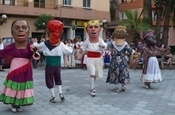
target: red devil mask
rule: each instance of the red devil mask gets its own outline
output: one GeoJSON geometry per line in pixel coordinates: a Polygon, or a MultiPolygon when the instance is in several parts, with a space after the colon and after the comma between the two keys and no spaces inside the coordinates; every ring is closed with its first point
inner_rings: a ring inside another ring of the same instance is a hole
{"type": "Polygon", "coordinates": [[[51,45],[55,45],[59,43],[61,38],[61,35],[63,30],[63,26],[64,26],[62,22],[58,20],[50,20],[47,24],[47,28],[51,35],[50,36],[49,40],[51,44],[51,45]]]}

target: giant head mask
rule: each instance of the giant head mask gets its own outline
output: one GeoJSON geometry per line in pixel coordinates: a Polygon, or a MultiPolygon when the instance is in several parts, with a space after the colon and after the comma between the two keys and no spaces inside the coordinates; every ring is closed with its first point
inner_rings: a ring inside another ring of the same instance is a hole
{"type": "Polygon", "coordinates": [[[146,32],[143,38],[144,39],[147,46],[152,46],[156,44],[156,41],[154,33],[151,29],[149,32],[148,30],[147,34],[146,32]]]}
{"type": "Polygon", "coordinates": [[[128,34],[126,30],[126,26],[118,25],[117,27],[116,25],[115,31],[114,29],[113,35],[115,39],[116,45],[123,45],[128,34]]]}
{"type": "Polygon", "coordinates": [[[62,35],[64,25],[63,24],[61,21],[57,20],[50,20],[47,24],[47,28],[50,34],[49,40],[51,44],[51,45],[55,45],[59,43],[61,38],[61,33],[62,35]]]}
{"type": "Polygon", "coordinates": [[[84,24],[86,30],[88,34],[90,39],[92,39],[96,38],[94,39],[98,38],[101,30],[101,27],[100,20],[92,20],[88,21],[88,22],[84,24]]]}

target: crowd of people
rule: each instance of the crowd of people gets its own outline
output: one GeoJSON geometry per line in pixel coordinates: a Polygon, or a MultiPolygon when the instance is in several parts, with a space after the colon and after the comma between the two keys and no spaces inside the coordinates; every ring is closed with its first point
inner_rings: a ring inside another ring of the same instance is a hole
{"type": "Polygon", "coordinates": [[[75,40],[68,39],[65,41],[61,41],[61,36],[63,32],[64,25],[61,21],[57,20],[50,20],[47,24],[48,35],[48,39],[44,39],[38,44],[37,39],[33,38],[32,40],[32,44],[28,43],[28,38],[30,31],[30,27],[27,21],[23,20],[17,20],[12,23],[11,28],[11,33],[14,38],[15,42],[6,47],[0,51],[0,59],[10,56],[13,58],[9,71],[6,78],[4,82],[4,87],[0,95],[0,101],[6,104],[10,104],[12,112],[17,112],[22,110],[21,106],[25,106],[30,105],[34,103],[34,92],[33,73],[32,69],[35,68],[35,63],[37,60],[42,66],[45,61],[45,80],[46,88],[49,90],[50,96],[49,102],[56,103],[55,87],[58,91],[60,100],[63,101],[66,99],[63,93],[62,88],[61,70],[62,66],[70,68],[76,67],[76,64],[80,64],[81,67],[86,67],[88,74],[90,85],[89,90],[92,97],[96,97],[96,80],[103,77],[103,70],[106,65],[108,68],[108,72],[106,80],[106,83],[113,84],[114,86],[113,91],[120,92],[125,91],[127,87],[124,87],[130,83],[129,65],[131,64],[127,61],[131,61],[129,57],[133,56],[131,66],[134,70],[136,67],[138,62],[141,61],[143,62],[143,69],[142,74],[140,80],[142,81],[146,89],[151,88],[151,83],[154,83],[162,81],[161,72],[159,66],[157,56],[164,56],[168,59],[168,63],[172,63],[172,57],[169,47],[159,48],[156,45],[156,41],[154,37],[153,31],[149,31],[144,35],[143,39],[144,43],[138,43],[137,47],[133,48],[126,42],[126,38],[128,34],[125,26],[117,25],[112,35],[113,39],[106,41],[99,37],[101,30],[101,24],[99,20],[91,20],[86,23],[84,28],[89,36],[82,43],[81,39],[73,39],[75,40]]]}

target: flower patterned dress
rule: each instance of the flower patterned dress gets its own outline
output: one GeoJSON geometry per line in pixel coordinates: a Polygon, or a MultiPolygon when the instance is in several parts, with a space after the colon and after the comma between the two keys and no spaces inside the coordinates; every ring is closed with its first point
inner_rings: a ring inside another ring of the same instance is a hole
{"type": "Polygon", "coordinates": [[[128,42],[123,43],[125,44],[121,46],[117,46],[116,47],[115,42],[112,42],[109,46],[111,50],[111,60],[107,78],[106,83],[115,84],[121,83],[122,84],[126,84],[126,82],[129,82],[130,76],[129,78],[128,63],[126,57],[126,56],[131,55],[132,51],[132,48],[126,43],[128,42]]]}

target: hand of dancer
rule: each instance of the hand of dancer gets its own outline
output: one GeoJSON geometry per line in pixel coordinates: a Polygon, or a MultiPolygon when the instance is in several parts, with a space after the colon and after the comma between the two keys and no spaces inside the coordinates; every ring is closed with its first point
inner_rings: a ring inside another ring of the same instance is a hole
{"type": "Polygon", "coordinates": [[[37,49],[38,48],[34,45],[30,45],[30,50],[35,52],[37,49]]]}
{"type": "Polygon", "coordinates": [[[104,49],[106,47],[103,45],[99,45],[99,47],[104,49]]]}

